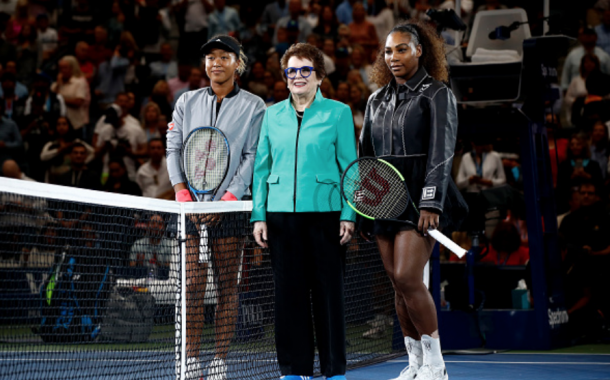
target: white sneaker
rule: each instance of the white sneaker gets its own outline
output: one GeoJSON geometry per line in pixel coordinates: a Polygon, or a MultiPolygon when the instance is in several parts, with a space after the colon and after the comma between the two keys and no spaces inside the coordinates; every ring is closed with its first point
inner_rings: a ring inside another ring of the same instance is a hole
{"type": "Polygon", "coordinates": [[[224,360],[220,358],[215,357],[212,361],[207,368],[207,375],[206,380],[227,380],[227,366],[224,360]]]}
{"type": "Polygon", "coordinates": [[[433,367],[429,365],[423,365],[418,371],[416,375],[417,380],[448,380],[448,375],[445,367],[433,367]]]}
{"type": "Polygon", "coordinates": [[[418,368],[414,366],[409,365],[402,370],[400,374],[397,378],[389,379],[392,380],[412,380],[416,378],[418,372],[418,368]]]}
{"type": "Polygon", "coordinates": [[[192,357],[188,358],[187,359],[185,376],[186,380],[200,380],[202,373],[201,366],[198,358],[192,357]]]}

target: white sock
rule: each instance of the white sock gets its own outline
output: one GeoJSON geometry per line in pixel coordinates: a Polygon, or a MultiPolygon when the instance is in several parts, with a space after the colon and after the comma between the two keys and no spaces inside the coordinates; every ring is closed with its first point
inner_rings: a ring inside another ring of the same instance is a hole
{"type": "Polygon", "coordinates": [[[421,341],[419,341],[407,336],[408,337],[404,337],[404,341],[406,349],[408,354],[409,360],[409,366],[413,367],[417,369],[423,365],[423,355],[421,341]]]}
{"type": "Polygon", "coordinates": [[[186,369],[185,373],[186,379],[191,380],[197,380],[202,377],[202,372],[200,363],[198,358],[194,357],[187,357],[186,369]]]}
{"type": "Polygon", "coordinates": [[[440,343],[440,339],[432,337],[428,335],[422,335],[421,340],[422,349],[423,353],[423,365],[429,365],[433,367],[445,367],[444,361],[442,355],[440,343]]]}

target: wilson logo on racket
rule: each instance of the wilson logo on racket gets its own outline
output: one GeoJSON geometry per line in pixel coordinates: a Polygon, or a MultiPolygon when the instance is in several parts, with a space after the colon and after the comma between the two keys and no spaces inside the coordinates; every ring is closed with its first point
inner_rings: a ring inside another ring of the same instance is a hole
{"type": "MultiPolygon", "coordinates": [[[[383,200],[384,196],[388,194],[391,188],[390,183],[377,172],[376,168],[372,168],[368,173],[362,183],[362,187],[363,187],[375,196],[375,198],[370,198],[364,194],[360,194],[359,201],[374,207],[379,205],[383,200]]],[[[362,190],[358,193],[363,193],[362,190]]]]}

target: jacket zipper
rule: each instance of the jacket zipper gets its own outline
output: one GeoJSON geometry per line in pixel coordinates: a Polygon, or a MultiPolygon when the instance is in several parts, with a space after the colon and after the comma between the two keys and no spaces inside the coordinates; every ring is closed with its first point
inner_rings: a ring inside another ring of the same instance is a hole
{"type": "Polygon", "coordinates": [[[296,212],[296,203],[297,197],[296,199],[297,191],[297,174],[298,152],[298,145],[300,133],[300,129],[303,122],[305,112],[303,112],[303,118],[301,118],[301,122],[299,125],[298,121],[298,117],[299,117],[295,109],[295,115],[297,119],[297,125],[298,125],[296,142],[295,151],[295,159],[294,180],[294,193],[293,198],[294,208],[294,212],[296,212]]]}

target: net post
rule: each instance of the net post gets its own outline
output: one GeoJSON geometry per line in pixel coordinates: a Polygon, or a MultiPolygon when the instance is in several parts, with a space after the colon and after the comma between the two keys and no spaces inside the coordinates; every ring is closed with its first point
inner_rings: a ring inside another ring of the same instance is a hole
{"type": "Polygon", "coordinates": [[[186,355],[186,305],[187,301],[186,296],[186,214],[182,203],[180,203],[180,221],[179,226],[181,247],[180,258],[181,262],[180,271],[181,269],[179,285],[180,283],[180,291],[179,296],[181,299],[179,304],[180,306],[180,331],[180,346],[176,346],[176,350],[180,350],[180,363],[179,380],[185,379],[186,365],[187,360],[186,355]]]}

